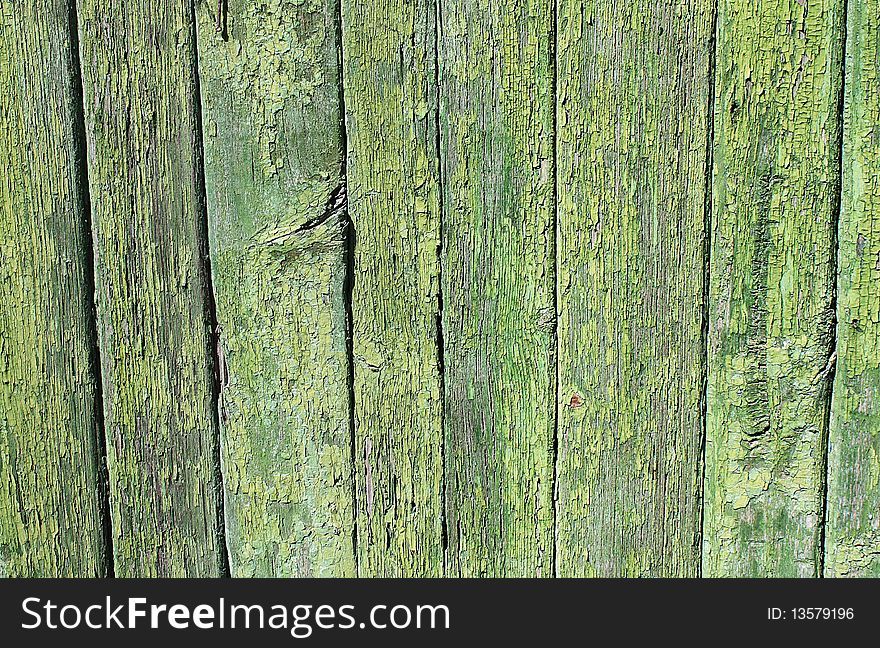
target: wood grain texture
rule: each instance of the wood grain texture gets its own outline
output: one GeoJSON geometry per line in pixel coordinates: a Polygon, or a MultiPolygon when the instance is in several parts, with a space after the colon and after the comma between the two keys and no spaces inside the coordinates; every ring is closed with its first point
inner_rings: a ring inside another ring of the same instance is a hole
{"type": "Polygon", "coordinates": [[[758,3],[724,0],[719,3],[716,79],[707,410],[707,430],[703,570],[706,576],[816,576],[819,563],[825,461],[824,454],[834,335],[834,228],[839,182],[839,94],[841,78],[842,3],[832,0],[813,2],[778,0],[758,3]]]}
{"type": "Polygon", "coordinates": [[[30,0],[0,6],[0,194],[0,364],[0,576],[47,577],[99,577],[107,574],[100,485],[101,458],[96,341],[92,305],[87,201],[84,184],[79,101],[76,79],[75,37],[71,34],[71,4],[63,0],[30,0]]]}
{"type": "Polygon", "coordinates": [[[220,398],[226,521],[231,571],[234,576],[354,576],[355,564],[353,541],[353,499],[345,306],[344,149],[337,39],[338,3],[330,0],[288,0],[266,3],[231,0],[217,32],[216,2],[200,1],[198,13],[200,86],[204,109],[206,183],[213,278],[225,376],[220,398]]]}
{"type": "Polygon", "coordinates": [[[361,576],[439,576],[443,569],[442,522],[443,513],[442,408],[438,342],[440,213],[439,170],[436,122],[437,92],[435,64],[435,6],[432,0],[342,0],[344,81],[348,152],[347,172],[349,208],[354,230],[352,305],[355,438],[359,572],[361,576]]]}
{"type": "Polygon", "coordinates": [[[562,576],[693,576],[698,573],[702,418],[701,407],[704,349],[702,338],[704,291],[706,173],[712,13],[712,2],[607,3],[563,1],[558,6],[558,183],[559,407],[557,573],[562,576]]]}
{"type": "Polygon", "coordinates": [[[831,410],[826,527],[825,576],[880,577],[880,405],[880,3],[876,0],[848,0],[841,206],[838,229],[837,362],[831,410]]]}
{"type": "Polygon", "coordinates": [[[215,451],[217,431],[206,269],[203,207],[200,203],[200,181],[193,14],[189,0],[161,3],[139,0],[119,4],[93,0],[78,0],[90,192],[93,209],[97,300],[116,575],[121,576],[219,576],[223,560],[218,517],[219,480],[215,451]]]}
{"type": "Polygon", "coordinates": [[[449,576],[550,576],[553,569],[553,460],[555,417],[555,312],[553,114],[551,39],[552,3],[546,0],[506,0],[495,5],[463,0],[445,0],[440,3],[441,134],[443,191],[443,256],[442,265],[445,455],[448,539],[447,568],[449,576]]]}

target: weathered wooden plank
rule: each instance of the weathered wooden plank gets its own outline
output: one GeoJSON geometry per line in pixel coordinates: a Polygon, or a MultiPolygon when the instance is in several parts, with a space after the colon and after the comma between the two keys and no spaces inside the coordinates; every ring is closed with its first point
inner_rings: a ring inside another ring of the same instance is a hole
{"type": "Polygon", "coordinates": [[[565,0],[558,7],[558,221],[559,325],[558,574],[565,576],[693,576],[698,573],[702,419],[701,409],[704,345],[702,340],[705,256],[705,210],[711,46],[712,2],[584,3],[565,0]]]}
{"type": "Polygon", "coordinates": [[[65,0],[29,0],[14,4],[0,3],[0,192],[0,370],[0,576],[97,577],[107,574],[100,474],[102,469],[99,388],[88,223],[88,207],[84,183],[75,37],[71,31],[71,3],[65,0]]]}
{"type": "Polygon", "coordinates": [[[838,227],[837,356],[829,435],[828,483],[825,574],[829,576],[880,576],[880,409],[880,2],[876,0],[847,0],[847,23],[841,208],[838,227]]]}
{"type": "Polygon", "coordinates": [[[513,0],[492,4],[461,0],[444,0],[440,5],[440,98],[443,193],[443,258],[442,263],[445,459],[448,538],[447,569],[451,576],[550,576],[553,571],[553,464],[555,425],[555,310],[553,112],[551,39],[552,2],[545,0],[513,0]]]}
{"type": "Polygon", "coordinates": [[[777,0],[758,3],[735,0],[723,0],[719,3],[715,106],[715,144],[713,182],[713,224],[711,251],[703,571],[708,576],[810,576],[817,575],[824,478],[824,446],[834,334],[834,227],[839,179],[839,93],[841,77],[842,3],[835,0],[812,2],[777,0]]]}
{"type": "Polygon", "coordinates": [[[205,168],[213,280],[226,376],[220,396],[225,508],[231,571],[234,576],[354,576],[355,566],[353,539],[353,498],[345,305],[344,148],[337,38],[338,4],[335,0],[306,0],[265,3],[231,0],[217,23],[216,3],[203,0],[198,7],[200,81],[205,135],[205,168]]]}
{"type": "Polygon", "coordinates": [[[194,18],[189,0],[157,4],[149,0],[110,3],[94,0],[78,0],[90,192],[92,200],[98,313],[116,574],[124,576],[212,576],[220,574],[223,561],[218,513],[219,483],[215,450],[217,430],[208,297],[203,207],[200,203],[200,172],[195,65],[194,18]]]}
{"type": "Polygon", "coordinates": [[[433,0],[342,0],[345,104],[348,142],[348,198],[354,238],[352,290],[354,400],[359,572],[363,576],[437,576],[443,569],[442,532],[442,457],[441,384],[438,343],[439,297],[439,168],[436,121],[437,92],[435,66],[435,5],[433,0]]]}

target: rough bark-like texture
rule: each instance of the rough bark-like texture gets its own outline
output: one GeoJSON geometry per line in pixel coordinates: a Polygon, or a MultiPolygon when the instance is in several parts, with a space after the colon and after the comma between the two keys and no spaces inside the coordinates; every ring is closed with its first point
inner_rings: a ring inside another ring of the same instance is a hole
{"type": "Polygon", "coordinates": [[[447,568],[451,576],[550,576],[553,568],[553,453],[555,418],[555,329],[553,112],[551,40],[552,4],[549,0],[510,0],[489,4],[467,0],[444,0],[441,4],[440,60],[443,170],[443,251],[442,274],[445,407],[445,458],[448,537],[447,568]]]}
{"type": "Polygon", "coordinates": [[[435,66],[435,8],[433,0],[342,0],[344,75],[348,152],[348,197],[354,237],[352,298],[355,432],[359,571],[362,576],[437,576],[443,569],[442,532],[442,433],[438,336],[439,304],[439,198],[436,117],[437,98],[435,66]]]}
{"type": "Polygon", "coordinates": [[[0,4],[0,191],[0,369],[0,576],[91,577],[105,576],[106,566],[99,479],[101,464],[98,389],[88,233],[83,160],[79,158],[79,97],[74,80],[77,75],[74,40],[71,31],[71,5],[65,0],[30,0],[0,4]]]}
{"type": "Polygon", "coordinates": [[[835,0],[815,2],[722,0],[719,5],[715,106],[715,143],[713,181],[713,227],[711,244],[706,462],[703,571],[708,576],[810,576],[818,574],[824,477],[824,445],[833,358],[834,228],[838,189],[839,145],[838,101],[841,78],[842,3],[835,0]]]}
{"type": "Polygon", "coordinates": [[[113,4],[99,0],[79,0],[80,49],[83,68],[90,193],[92,197],[98,313],[116,574],[123,576],[212,576],[220,574],[222,559],[218,513],[219,482],[215,454],[217,434],[206,272],[203,209],[201,205],[193,14],[189,0],[160,3],[144,0],[113,4]]]}
{"type": "Polygon", "coordinates": [[[825,574],[829,576],[880,576],[880,405],[880,2],[876,0],[848,0],[841,208],[839,221],[837,361],[831,412],[827,511],[825,574]]]}
{"type": "Polygon", "coordinates": [[[225,373],[220,397],[225,508],[231,571],[234,576],[354,576],[355,565],[353,543],[353,499],[344,282],[344,153],[337,38],[338,3],[332,0],[287,0],[265,3],[231,0],[217,30],[216,1],[199,3],[199,67],[204,113],[206,180],[213,276],[225,373]]]}
{"type": "Polygon", "coordinates": [[[565,0],[560,5],[558,20],[558,254],[559,290],[558,575],[566,576],[695,576],[699,565],[699,517],[701,464],[703,345],[706,171],[712,12],[712,2],[678,3],[582,3],[565,0]]]}

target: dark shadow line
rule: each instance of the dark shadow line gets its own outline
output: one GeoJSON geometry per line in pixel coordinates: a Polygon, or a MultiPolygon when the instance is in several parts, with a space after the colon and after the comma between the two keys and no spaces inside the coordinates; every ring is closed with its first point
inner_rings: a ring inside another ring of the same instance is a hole
{"type": "MultiPolygon", "coordinates": [[[[345,273],[343,285],[343,300],[345,315],[348,405],[351,476],[351,488],[353,513],[351,537],[355,570],[355,576],[360,576],[359,545],[359,513],[357,489],[356,419],[354,369],[354,352],[353,341],[354,335],[353,296],[355,281],[355,253],[357,241],[355,226],[347,200],[343,217],[345,232],[345,248],[344,255],[345,273]]],[[[349,198],[347,186],[348,168],[348,142],[345,107],[342,0],[336,4],[336,34],[338,97],[340,116],[339,131],[342,147],[341,173],[340,186],[344,187],[346,197],[349,198]]]]}
{"type": "Polygon", "coordinates": [[[198,33],[195,5],[190,2],[189,9],[191,48],[191,67],[193,83],[193,93],[192,100],[194,120],[194,159],[196,179],[196,198],[199,215],[199,256],[201,263],[202,284],[205,295],[205,316],[209,329],[207,355],[210,359],[213,378],[211,399],[214,430],[212,444],[216,515],[215,530],[219,551],[219,571],[221,577],[231,577],[230,558],[225,526],[225,487],[222,467],[221,424],[222,359],[220,355],[221,340],[218,320],[210,254],[209,223],[206,192],[204,139],[203,134],[201,91],[199,68],[198,33]]]}
{"type": "Polygon", "coordinates": [[[104,414],[103,381],[96,297],[96,274],[87,153],[84,98],[81,63],[79,51],[78,19],[75,0],[68,0],[69,59],[71,72],[70,77],[70,88],[72,96],[72,114],[74,157],[77,199],[81,212],[82,239],[84,246],[84,274],[89,342],[89,364],[95,383],[94,404],[96,432],[95,458],[98,470],[98,482],[97,487],[103,539],[103,563],[104,575],[109,578],[115,577],[109,472],[104,414]]]}
{"type": "Polygon", "coordinates": [[[821,508],[819,529],[817,565],[817,577],[825,578],[826,535],[828,496],[828,477],[832,404],[837,362],[836,354],[838,330],[837,306],[838,298],[839,242],[839,231],[842,203],[844,155],[843,151],[845,122],[844,117],[846,89],[846,65],[848,30],[848,0],[842,0],[842,31],[839,72],[841,76],[837,100],[837,122],[838,128],[836,145],[837,159],[837,182],[832,215],[832,228],[830,264],[831,268],[830,335],[825,380],[825,409],[823,416],[821,482],[821,508]]]}
{"type": "Polygon", "coordinates": [[[698,559],[697,572],[698,577],[703,577],[704,518],[705,514],[707,447],[707,436],[709,353],[710,286],[712,231],[713,217],[713,182],[715,125],[714,121],[716,80],[716,62],[718,39],[718,0],[714,0],[712,13],[711,36],[709,43],[707,125],[706,144],[706,159],[704,173],[704,207],[703,296],[701,332],[702,358],[703,362],[701,383],[701,431],[700,442],[699,523],[696,553],[698,559]]]}
{"type": "Polygon", "coordinates": [[[441,472],[441,532],[442,574],[447,575],[449,541],[448,524],[449,512],[446,419],[447,398],[446,393],[444,328],[443,323],[444,308],[443,277],[443,266],[445,250],[444,241],[445,228],[444,207],[445,184],[444,179],[444,151],[442,139],[440,55],[442,24],[442,0],[436,0],[435,7],[434,51],[434,76],[435,104],[434,119],[438,182],[438,242],[436,251],[438,266],[438,276],[436,328],[435,344],[437,349],[440,397],[441,401],[440,414],[441,443],[440,450],[441,472]]]}
{"type": "Polygon", "coordinates": [[[559,199],[558,158],[558,112],[559,108],[558,89],[558,3],[554,0],[551,10],[551,22],[549,40],[552,73],[551,80],[551,95],[553,99],[552,121],[553,191],[553,231],[551,257],[553,262],[553,310],[554,314],[553,325],[553,373],[551,377],[553,405],[552,463],[553,469],[551,490],[552,494],[553,535],[550,574],[558,579],[559,545],[558,521],[559,483],[558,469],[559,449],[559,377],[560,372],[559,355],[559,283],[558,279],[559,199]]]}

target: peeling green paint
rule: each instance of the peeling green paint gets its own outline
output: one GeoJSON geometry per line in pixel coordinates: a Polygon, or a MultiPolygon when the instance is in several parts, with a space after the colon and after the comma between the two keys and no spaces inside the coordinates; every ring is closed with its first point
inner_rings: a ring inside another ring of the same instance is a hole
{"type": "Polygon", "coordinates": [[[225,571],[224,531],[234,576],[814,576],[867,576],[880,576],[880,76],[879,0],[717,0],[698,0],[664,0],[650,4],[549,0],[227,0],[170,1],[28,0],[0,6],[0,356],[0,576],[103,576],[111,565],[104,526],[110,523],[117,576],[218,576],[225,571]],[[84,97],[80,107],[73,29],[78,21],[84,97]],[[103,434],[106,440],[111,511],[104,511],[103,434]],[[92,280],[87,171],[95,258],[92,280]]]}
{"type": "Polygon", "coordinates": [[[440,204],[436,119],[435,22],[436,8],[433,0],[342,0],[345,109],[348,141],[347,175],[349,208],[354,230],[352,303],[355,436],[359,574],[363,576],[440,576],[443,569],[442,522],[443,513],[442,410],[438,347],[440,204]]]}
{"type": "Polygon", "coordinates": [[[831,410],[825,572],[827,576],[880,577],[880,171],[880,3],[876,0],[848,0],[845,82],[841,212],[838,231],[837,364],[831,410]]]}
{"type": "Polygon", "coordinates": [[[29,0],[0,6],[0,170],[0,357],[0,577],[100,577],[106,574],[99,475],[101,468],[97,403],[98,378],[94,358],[96,340],[89,292],[88,217],[81,181],[84,161],[78,157],[77,127],[78,97],[73,84],[77,73],[69,20],[70,4],[64,0],[29,0]]]}
{"type": "Polygon", "coordinates": [[[443,176],[443,250],[442,273],[445,410],[445,460],[448,539],[447,574],[459,576],[550,576],[553,570],[553,452],[555,417],[554,197],[552,61],[551,54],[552,3],[547,0],[509,0],[492,4],[461,0],[441,1],[441,37],[439,42],[443,176]]]}
{"type": "Polygon", "coordinates": [[[819,568],[826,419],[833,363],[834,225],[839,182],[839,94],[841,79],[842,1],[775,0],[758,3],[736,0],[721,0],[718,11],[713,188],[713,225],[711,251],[703,572],[708,576],[816,576],[819,568]]]}
{"type": "Polygon", "coordinates": [[[702,418],[704,266],[707,141],[713,7],[711,1],[635,3],[561,1],[557,20],[558,292],[559,321],[557,574],[564,576],[694,576],[698,573],[702,418]]]}
{"type": "Polygon", "coordinates": [[[327,0],[282,0],[259,2],[230,0],[225,17],[225,30],[217,31],[216,3],[203,1],[198,6],[200,84],[204,110],[206,186],[211,243],[213,283],[225,370],[220,400],[227,535],[232,576],[353,576],[355,571],[347,351],[344,294],[344,147],[339,87],[337,30],[338,4],[327,0]]]}
{"type": "Polygon", "coordinates": [[[89,179],[95,249],[96,286],[116,576],[219,576],[223,563],[218,514],[219,483],[215,455],[217,433],[208,300],[200,184],[195,69],[194,17],[188,0],[161,4],[143,0],[112,4],[98,0],[78,0],[89,179]]]}

